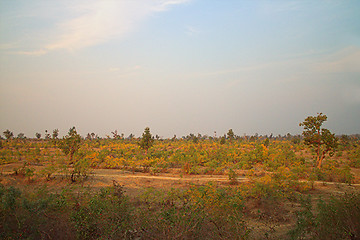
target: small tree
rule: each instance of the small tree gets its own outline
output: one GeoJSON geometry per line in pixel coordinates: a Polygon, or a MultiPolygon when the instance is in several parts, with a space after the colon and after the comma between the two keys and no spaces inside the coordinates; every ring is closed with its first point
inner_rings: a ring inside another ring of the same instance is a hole
{"type": "Polygon", "coordinates": [[[47,132],[49,131],[45,130],[45,139],[47,139],[47,140],[51,138],[51,135],[47,132]]]}
{"type": "Polygon", "coordinates": [[[121,136],[119,135],[117,130],[113,131],[115,132],[111,132],[113,136],[113,139],[116,140],[121,139],[121,136]]]}
{"type": "Polygon", "coordinates": [[[220,143],[221,145],[225,144],[226,140],[226,136],[224,134],[224,136],[220,138],[220,143]]]}
{"type": "Polygon", "coordinates": [[[54,129],[52,134],[52,138],[55,140],[56,139],[58,139],[59,131],[59,129],[54,129]]]}
{"type": "Polygon", "coordinates": [[[26,137],[24,133],[19,133],[17,137],[19,139],[25,139],[26,137]]]}
{"type": "Polygon", "coordinates": [[[73,162],[73,157],[80,147],[81,141],[81,137],[77,132],[75,128],[76,127],[73,127],[69,129],[68,135],[67,135],[64,137],[63,137],[58,146],[64,153],[66,155],[69,157],[69,163],[72,164],[73,162]]]}
{"type": "Polygon", "coordinates": [[[149,127],[146,127],[143,134],[142,133],[142,137],[139,143],[139,146],[143,149],[147,151],[148,151],[149,148],[152,147],[154,139],[153,138],[150,132],[150,131],[149,127]]]}
{"type": "Polygon", "coordinates": [[[41,134],[37,132],[35,135],[37,139],[40,139],[41,138],[41,134]]]}
{"type": "Polygon", "coordinates": [[[304,127],[303,133],[305,144],[311,147],[315,150],[316,154],[316,162],[317,168],[321,169],[322,162],[325,157],[327,153],[331,156],[333,156],[337,147],[337,143],[338,139],[327,129],[321,127],[323,123],[327,120],[327,116],[322,114],[323,113],[318,113],[318,115],[314,117],[312,116],[307,117],[304,122],[303,122],[298,125],[304,127]]]}
{"type": "Polygon", "coordinates": [[[12,139],[14,135],[13,136],[13,132],[11,132],[11,131],[7,129],[7,130],[3,132],[4,135],[7,140],[8,140],[12,139]]]}
{"type": "Polygon", "coordinates": [[[128,140],[132,140],[135,136],[135,135],[131,133],[127,138],[128,140]]]}
{"type": "Polygon", "coordinates": [[[227,134],[227,138],[231,140],[233,140],[235,137],[235,135],[232,129],[229,129],[228,133],[227,134]]]}

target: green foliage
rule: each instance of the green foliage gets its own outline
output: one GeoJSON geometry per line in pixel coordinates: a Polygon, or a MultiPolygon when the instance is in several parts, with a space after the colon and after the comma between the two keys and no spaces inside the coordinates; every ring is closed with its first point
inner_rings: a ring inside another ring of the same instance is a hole
{"type": "Polygon", "coordinates": [[[45,130],[45,139],[47,140],[51,138],[51,135],[47,132],[49,131],[45,130]]]}
{"type": "Polygon", "coordinates": [[[75,128],[76,127],[73,127],[69,129],[68,135],[65,136],[60,142],[58,146],[64,153],[65,155],[69,156],[69,161],[71,165],[73,162],[73,157],[80,147],[81,143],[81,137],[77,132],[75,128]]]}
{"type": "Polygon", "coordinates": [[[101,189],[98,193],[92,195],[81,193],[75,195],[71,192],[65,190],[60,194],[49,194],[45,187],[30,194],[21,193],[18,189],[12,187],[6,188],[0,185],[0,239],[75,239],[75,237],[79,239],[124,239],[127,231],[131,223],[130,214],[131,209],[126,198],[122,194],[119,190],[119,186],[101,189]]]}
{"type": "Polygon", "coordinates": [[[227,138],[231,140],[233,140],[235,137],[235,135],[232,129],[229,129],[228,133],[227,134],[227,138]]]}
{"type": "Polygon", "coordinates": [[[56,165],[52,164],[50,164],[44,168],[40,171],[40,174],[44,176],[48,181],[52,179],[52,175],[57,171],[57,169],[56,165]]]}
{"type": "Polygon", "coordinates": [[[140,222],[137,222],[138,228],[142,229],[141,236],[145,239],[242,239],[248,239],[251,231],[243,219],[243,200],[236,190],[231,188],[226,189],[217,187],[215,184],[210,183],[203,186],[197,186],[193,185],[189,188],[185,190],[173,189],[167,192],[152,189],[148,189],[140,198],[143,202],[147,204],[147,207],[139,209],[140,217],[140,222]]]}
{"type": "Polygon", "coordinates": [[[26,138],[25,134],[23,133],[19,133],[17,137],[17,138],[22,140],[26,138]]]}
{"type": "Polygon", "coordinates": [[[14,171],[15,175],[19,175],[25,177],[27,177],[30,182],[32,178],[35,174],[35,170],[32,166],[31,168],[27,162],[24,162],[23,166],[22,166],[18,168],[14,168],[14,171]]]}
{"type": "Polygon", "coordinates": [[[349,166],[352,167],[356,168],[360,168],[360,146],[358,145],[357,144],[357,148],[351,151],[349,154],[350,161],[349,166]]]}
{"type": "Polygon", "coordinates": [[[50,235],[57,231],[56,230],[55,226],[59,227],[59,219],[54,220],[47,216],[52,215],[52,212],[54,201],[53,195],[47,193],[46,190],[42,189],[32,194],[23,194],[17,189],[12,187],[6,188],[0,186],[0,238],[5,239],[43,239],[50,236],[43,233],[48,230],[50,235]],[[50,227],[52,227],[55,231],[50,233],[50,227]]]}
{"type": "Polygon", "coordinates": [[[155,190],[147,191],[132,203],[128,201],[121,186],[115,182],[113,187],[103,188],[94,193],[79,190],[76,194],[68,187],[58,194],[50,194],[45,187],[32,193],[22,192],[13,187],[7,188],[0,185],[0,239],[7,239],[153,239],[248,239],[250,230],[243,219],[243,198],[233,189],[219,188],[212,184],[208,184],[204,186],[191,186],[185,190],[174,189],[169,191],[161,191],[155,190]]]}
{"type": "Polygon", "coordinates": [[[143,134],[142,133],[142,137],[139,143],[139,146],[143,149],[147,151],[149,151],[147,150],[153,146],[153,144],[154,140],[150,132],[150,131],[149,127],[146,127],[143,134]]]}
{"type": "Polygon", "coordinates": [[[12,139],[14,135],[13,132],[12,132],[8,129],[3,132],[3,133],[6,139],[8,140],[12,139]]]}
{"type": "Polygon", "coordinates": [[[360,239],[360,193],[355,194],[346,194],[340,197],[333,197],[327,201],[319,200],[317,214],[313,211],[310,197],[302,201],[302,209],[296,213],[297,217],[297,222],[295,228],[291,231],[289,233],[292,239],[322,239],[326,240],[337,239],[360,239]]]}
{"type": "Polygon", "coordinates": [[[354,178],[354,177],[349,167],[345,165],[341,166],[339,164],[337,161],[328,161],[323,167],[322,169],[314,169],[312,174],[314,175],[313,179],[316,180],[332,182],[339,182],[351,184],[353,182],[354,178]]]}
{"type": "Polygon", "coordinates": [[[41,137],[41,133],[38,133],[38,131],[35,135],[37,139],[40,139],[41,137]]]}
{"type": "Polygon", "coordinates": [[[90,173],[90,163],[88,159],[84,158],[79,158],[74,164],[73,169],[71,172],[71,181],[74,182],[78,179],[79,179],[83,180],[87,178],[89,173],[90,173]]]}
{"type": "Polygon", "coordinates": [[[129,205],[126,198],[121,194],[119,195],[115,188],[102,188],[100,192],[89,198],[85,204],[77,204],[72,212],[70,217],[76,231],[76,235],[78,239],[124,239],[129,228],[131,218],[129,205]]]}
{"type": "Polygon", "coordinates": [[[56,139],[58,139],[59,131],[59,129],[54,129],[52,134],[52,138],[55,140],[56,139]]]}
{"type": "Polygon", "coordinates": [[[327,153],[331,156],[334,154],[338,144],[338,140],[335,136],[335,134],[333,134],[327,129],[321,127],[323,123],[327,120],[327,116],[320,113],[316,117],[311,116],[307,117],[303,122],[298,125],[304,127],[303,133],[305,144],[311,147],[315,150],[317,156],[316,163],[318,168],[321,168],[322,161],[327,153]]]}

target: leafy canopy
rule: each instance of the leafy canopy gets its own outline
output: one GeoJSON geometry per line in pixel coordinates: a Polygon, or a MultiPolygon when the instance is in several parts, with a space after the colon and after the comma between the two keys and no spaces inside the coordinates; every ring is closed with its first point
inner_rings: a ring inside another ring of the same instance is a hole
{"type": "Polygon", "coordinates": [[[301,123],[298,125],[304,127],[303,135],[305,144],[311,147],[315,150],[317,156],[316,161],[318,168],[321,168],[322,161],[327,153],[331,156],[333,156],[337,147],[337,143],[338,139],[334,136],[336,135],[332,133],[327,129],[322,127],[322,124],[327,120],[327,116],[319,112],[317,116],[309,116],[301,123]]]}
{"type": "Polygon", "coordinates": [[[143,134],[142,133],[142,137],[139,143],[139,146],[143,149],[147,151],[150,147],[152,147],[154,139],[153,138],[150,132],[150,131],[149,127],[146,127],[143,134]]]}
{"type": "Polygon", "coordinates": [[[14,135],[12,131],[11,133],[11,131],[7,129],[7,130],[3,132],[4,135],[7,140],[8,138],[8,140],[13,138],[14,135]]]}
{"type": "Polygon", "coordinates": [[[64,136],[59,145],[59,148],[63,151],[65,155],[69,156],[70,162],[71,163],[72,163],[73,155],[77,152],[81,145],[81,137],[77,132],[75,128],[76,127],[73,127],[69,129],[68,135],[64,136]]]}

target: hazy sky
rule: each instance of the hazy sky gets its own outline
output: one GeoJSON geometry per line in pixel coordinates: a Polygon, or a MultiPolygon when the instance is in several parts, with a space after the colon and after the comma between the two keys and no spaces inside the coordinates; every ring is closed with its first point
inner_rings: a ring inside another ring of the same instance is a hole
{"type": "Polygon", "coordinates": [[[321,111],[329,117],[325,126],[337,134],[360,133],[360,0],[289,1],[185,0],[0,0],[0,131],[10,129],[16,135],[21,132],[30,137],[34,137],[35,133],[58,128],[62,136],[74,125],[83,136],[92,131],[102,136],[109,135],[116,129],[127,136],[131,133],[139,136],[148,125],[153,133],[164,137],[181,136],[194,133],[222,135],[232,128],[237,135],[250,134],[299,134],[303,130],[297,125],[307,117],[321,111]]]}

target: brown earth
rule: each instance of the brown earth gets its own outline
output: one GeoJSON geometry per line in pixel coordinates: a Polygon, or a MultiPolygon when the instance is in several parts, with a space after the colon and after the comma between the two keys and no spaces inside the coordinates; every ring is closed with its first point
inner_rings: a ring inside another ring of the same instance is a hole
{"type": "MultiPolygon", "coordinates": [[[[114,181],[123,186],[126,193],[130,198],[134,198],[143,192],[147,188],[163,189],[165,191],[174,188],[185,188],[191,184],[202,185],[210,182],[214,182],[221,186],[230,186],[230,182],[227,175],[182,175],[180,170],[176,169],[169,170],[169,173],[159,173],[155,175],[148,173],[133,172],[115,169],[93,169],[91,173],[85,181],[74,183],[70,183],[69,178],[61,174],[54,175],[53,179],[48,181],[43,177],[38,176],[31,179],[14,175],[14,168],[22,167],[22,163],[12,163],[0,166],[0,184],[7,186],[14,186],[24,190],[31,191],[46,185],[50,191],[57,192],[66,186],[70,186],[76,189],[81,189],[84,187],[95,191],[102,187],[112,186],[114,181]]],[[[268,236],[267,239],[284,239],[288,231],[295,223],[295,211],[300,209],[300,204],[296,203],[283,203],[274,210],[271,205],[262,205],[253,200],[245,203],[247,211],[246,217],[246,221],[253,229],[251,239],[264,239],[264,236],[268,236]],[[261,214],[258,213],[261,208],[261,214]]],[[[326,199],[333,195],[341,195],[347,192],[351,192],[360,191],[360,184],[356,184],[350,185],[341,183],[323,182],[317,181],[314,185],[314,189],[310,193],[314,202],[321,198],[326,199]]],[[[246,177],[244,172],[239,174],[238,179],[239,185],[252,180],[246,177]]],[[[40,166],[32,165],[37,173],[45,166],[40,166]]],[[[360,175],[360,169],[354,169],[353,172],[358,179],[360,175]]]]}

